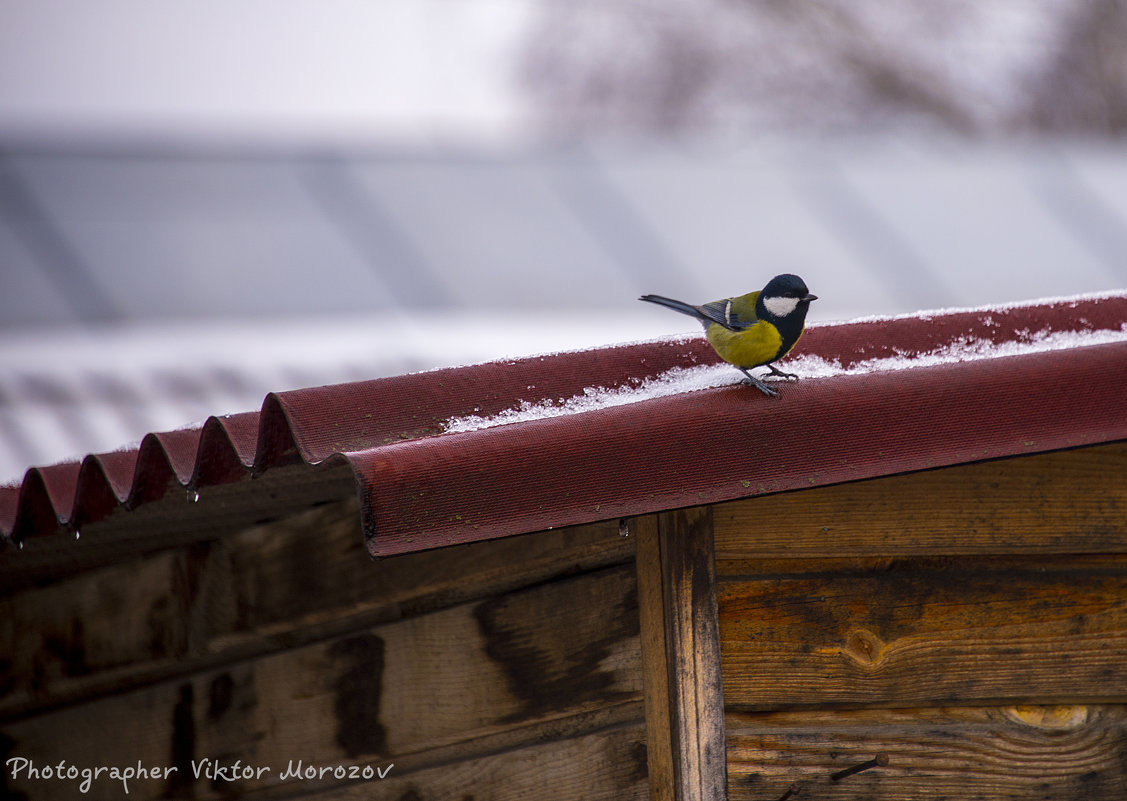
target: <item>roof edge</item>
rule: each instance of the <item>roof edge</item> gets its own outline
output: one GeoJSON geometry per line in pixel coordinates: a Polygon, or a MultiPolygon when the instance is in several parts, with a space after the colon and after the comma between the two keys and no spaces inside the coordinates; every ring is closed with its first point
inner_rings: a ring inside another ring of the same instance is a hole
{"type": "MultiPolygon", "coordinates": [[[[281,466],[343,459],[352,464],[365,512],[387,506],[387,485],[364,483],[388,472],[372,465],[397,462],[406,452],[441,447],[452,440],[444,432],[450,419],[471,414],[495,414],[527,404],[558,404],[593,387],[629,390],[672,369],[720,363],[703,338],[681,338],[538,356],[267,395],[260,411],[207,419],[202,427],[147,435],[136,449],[87,456],[83,461],[29,469],[20,486],[0,488],[0,535],[8,544],[72,529],[102,519],[118,509],[133,509],[160,498],[175,481],[186,490],[239,481],[281,466]]],[[[1127,293],[1057,299],[1045,304],[1019,304],[862,320],[810,327],[793,354],[818,357],[845,367],[884,357],[918,357],[953,343],[973,340],[992,345],[1028,341],[1043,333],[1121,331],[1127,326],[1127,293]]],[[[719,406],[748,424],[787,417],[799,410],[812,417],[863,413],[864,403],[843,409],[834,396],[860,386],[874,403],[921,378],[874,375],[803,381],[771,405],[719,406]]],[[[1025,386],[1031,391],[1057,392],[1041,374],[1042,365],[1055,364],[1063,357],[1043,354],[1024,358],[1022,371],[996,367],[1012,386],[1025,386]]],[[[680,397],[682,422],[692,423],[691,410],[708,420],[718,413],[707,406],[739,390],[736,386],[680,397]]],[[[902,372],[947,375],[994,386],[984,365],[955,365],[902,372]]],[[[1107,439],[1119,438],[1114,421],[1091,416],[1086,434],[1107,439]]],[[[514,457],[515,452],[493,451],[494,436],[464,440],[481,444],[483,456],[514,457]]],[[[1108,346],[1105,368],[1127,372],[1114,356],[1127,348],[1108,346]]],[[[373,511],[371,541],[383,542],[387,527],[373,511]]],[[[544,421],[534,440],[570,423],[544,421]]],[[[1117,386],[1115,376],[1083,375],[1085,381],[1117,386]]],[[[617,417],[611,416],[585,418],[582,426],[617,417]]],[[[635,431],[650,430],[639,421],[635,431]]],[[[665,406],[649,406],[648,415],[665,406]]]]}

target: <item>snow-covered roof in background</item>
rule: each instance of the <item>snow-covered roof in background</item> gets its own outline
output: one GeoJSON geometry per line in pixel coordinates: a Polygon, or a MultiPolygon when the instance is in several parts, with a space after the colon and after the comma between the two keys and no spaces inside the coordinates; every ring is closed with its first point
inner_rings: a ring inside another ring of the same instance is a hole
{"type": "Polygon", "coordinates": [[[4,190],[0,210],[0,480],[18,476],[27,466],[108,448],[218,413],[257,408],[266,392],[691,331],[692,322],[634,302],[649,291],[701,301],[756,289],[776,272],[799,272],[821,299],[811,309],[815,321],[1111,290],[1127,282],[1127,145],[963,146],[900,143],[894,146],[620,147],[532,151],[516,154],[328,151],[324,152],[169,150],[144,153],[8,145],[0,161],[4,190]]]}
{"type": "Polygon", "coordinates": [[[820,320],[1047,297],[1118,288],[1127,280],[1127,144],[1080,147],[900,146],[802,146],[735,149],[655,147],[543,150],[520,154],[367,152],[289,153],[182,151],[127,154],[7,147],[1,161],[6,192],[0,216],[0,258],[5,266],[5,291],[0,297],[0,326],[303,314],[379,314],[398,309],[621,309],[642,290],[707,299],[755,289],[776,272],[796,271],[829,302],[813,307],[820,320]]]}

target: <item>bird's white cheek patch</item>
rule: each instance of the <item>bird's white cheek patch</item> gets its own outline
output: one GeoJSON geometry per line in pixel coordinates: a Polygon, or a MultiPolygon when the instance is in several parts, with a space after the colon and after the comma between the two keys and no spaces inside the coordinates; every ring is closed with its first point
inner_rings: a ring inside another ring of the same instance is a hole
{"type": "Polygon", "coordinates": [[[764,307],[772,314],[779,317],[784,317],[792,313],[800,302],[797,298],[777,297],[764,298],[764,307]]]}

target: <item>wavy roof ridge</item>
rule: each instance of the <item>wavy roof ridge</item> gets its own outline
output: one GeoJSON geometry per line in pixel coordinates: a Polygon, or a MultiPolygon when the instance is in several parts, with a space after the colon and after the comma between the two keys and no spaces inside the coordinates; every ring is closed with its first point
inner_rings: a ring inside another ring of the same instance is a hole
{"type": "Polygon", "coordinates": [[[185,491],[241,481],[285,465],[347,460],[355,478],[372,553],[394,553],[647,510],[646,497],[667,505],[724,499],[795,487],[763,473],[738,448],[785,447],[777,429],[783,425],[799,453],[786,456],[779,475],[803,475],[820,483],[925,467],[953,459],[993,458],[1028,451],[1011,432],[1024,423],[1037,448],[1061,447],[1127,437],[1127,417],[1121,411],[1127,365],[1127,295],[1103,294],[1040,302],[812,326],[795,355],[842,368],[834,374],[788,386],[779,400],[764,399],[727,380],[716,381],[689,395],[676,389],[644,396],[639,403],[576,406],[585,416],[570,413],[568,402],[597,392],[642,393],[664,374],[720,363],[703,338],[677,338],[510,360],[268,394],[259,411],[209,418],[199,427],[147,435],[137,447],[27,471],[21,486],[0,488],[0,535],[14,543],[79,527],[157,500],[178,484],[185,491]],[[866,456],[850,469],[829,469],[827,460],[852,461],[840,448],[858,441],[832,429],[866,428],[876,407],[917,450],[877,465],[866,456]],[[955,358],[945,363],[924,362],[922,355],[969,341],[987,349],[1072,334],[1056,346],[979,364],[955,358]],[[933,425],[926,447],[909,426],[956,413],[999,434],[979,449],[955,427],[933,425]],[[475,415],[488,417],[537,406],[552,413],[453,434],[450,421],[475,415]],[[849,368],[892,357],[923,365],[898,376],[876,369],[861,374],[849,368]],[[601,464],[623,449],[646,454],[650,467],[627,458],[618,472],[601,464]],[[950,383],[958,384],[992,415],[1015,418],[1008,428],[963,402],[950,383]],[[1090,384],[1070,409],[1059,396],[1071,380],[1090,384]],[[1059,418],[1045,418],[1027,400],[1042,391],[1059,418]],[[600,478],[616,497],[592,501],[590,477],[600,478]],[[495,519],[486,520],[488,503],[476,506],[457,493],[492,498],[495,519]],[[738,480],[708,465],[722,451],[738,480]],[[588,494],[553,489],[552,481],[576,481],[588,494]],[[804,456],[795,435],[822,437],[804,456]],[[624,473],[649,472],[645,480],[624,473]],[[661,455],[663,443],[676,455],[661,455]]]}

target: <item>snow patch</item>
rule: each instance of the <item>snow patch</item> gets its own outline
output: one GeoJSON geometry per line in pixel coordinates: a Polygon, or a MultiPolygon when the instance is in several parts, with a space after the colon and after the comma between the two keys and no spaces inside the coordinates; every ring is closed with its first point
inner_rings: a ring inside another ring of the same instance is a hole
{"type": "Polygon", "coordinates": [[[585,388],[582,395],[565,398],[543,400],[537,403],[524,401],[516,408],[508,409],[489,417],[475,415],[453,418],[446,422],[444,430],[449,433],[464,432],[521,422],[526,422],[587,412],[679,394],[728,385],[738,384],[744,380],[742,375],[726,364],[685,368],[675,367],[656,377],[644,380],[633,386],[612,388],[592,387],[585,388]]]}
{"type": "MultiPolygon", "coordinates": [[[[985,339],[968,337],[925,353],[898,353],[892,356],[864,360],[843,368],[840,362],[813,355],[803,355],[785,360],[785,369],[805,380],[911,369],[963,362],[1039,353],[1088,346],[1127,342],[1127,323],[1119,329],[1075,332],[1021,332],[1019,340],[995,344],[985,339]]],[[[522,401],[519,406],[492,416],[473,415],[451,418],[444,425],[445,433],[460,433],[516,423],[577,414],[669,396],[743,383],[744,377],[727,363],[686,368],[676,367],[632,386],[611,388],[586,387],[582,395],[536,402],[522,401]]]]}
{"type": "Polygon", "coordinates": [[[846,368],[836,360],[830,361],[815,355],[803,355],[787,360],[787,369],[802,378],[822,378],[838,375],[851,375],[926,367],[970,361],[1025,355],[1097,345],[1127,342],[1127,323],[1118,330],[1109,330],[1054,332],[1018,332],[1022,339],[995,344],[982,338],[966,337],[935,350],[917,354],[904,352],[891,356],[859,361],[846,368]]]}

